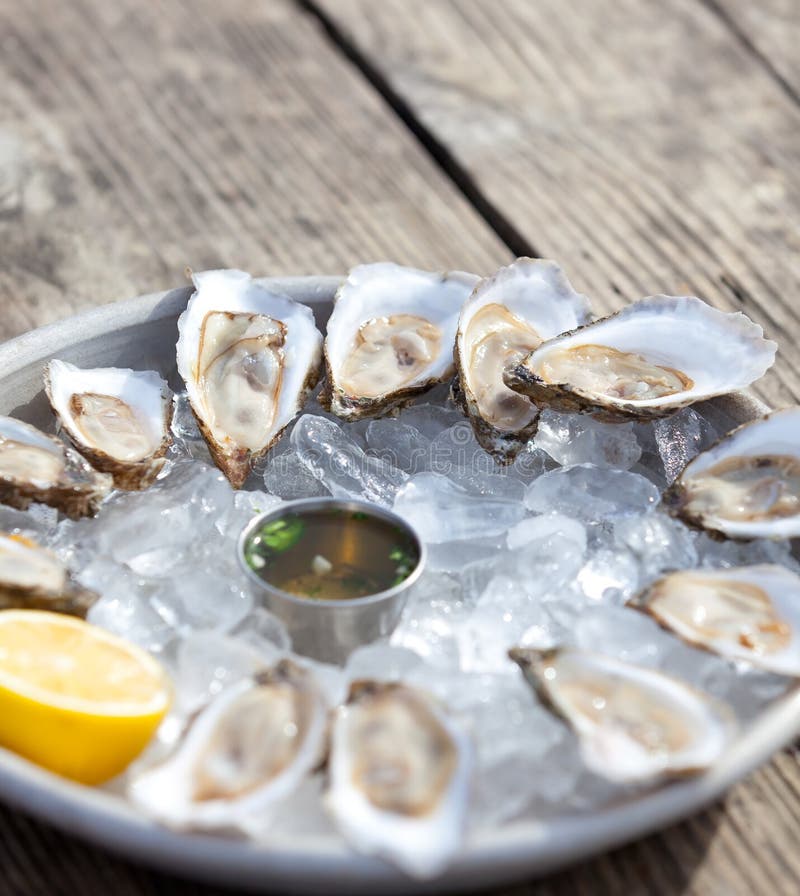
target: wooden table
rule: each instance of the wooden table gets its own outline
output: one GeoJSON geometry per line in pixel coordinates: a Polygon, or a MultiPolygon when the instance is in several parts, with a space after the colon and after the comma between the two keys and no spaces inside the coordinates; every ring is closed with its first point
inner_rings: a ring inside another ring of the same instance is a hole
{"type": "MultiPolygon", "coordinates": [[[[263,0],[180,2],[0,0],[0,59],[3,99],[0,109],[0,337],[9,337],[85,307],[179,284],[185,267],[239,266],[258,274],[338,273],[357,262],[387,258],[416,266],[488,271],[518,254],[558,258],[574,284],[606,311],[647,294],[692,291],[724,309],[743,309],[782,344],[780,360],[757,390],[772,404],[788,404],[800,398],[797,301],[800,294],[800,11],[795,0],[263,0]]],[[[734,789],[723,803],[677,827],[549,879],[502,891],[506,896],[528,894],[796,894],[800,888],[800,777],[795,750],[789,750],[734,789]]],[[[7,809],[0,809],[0,892],[12,894],[221,894],[132,866],[7,809]]]]}

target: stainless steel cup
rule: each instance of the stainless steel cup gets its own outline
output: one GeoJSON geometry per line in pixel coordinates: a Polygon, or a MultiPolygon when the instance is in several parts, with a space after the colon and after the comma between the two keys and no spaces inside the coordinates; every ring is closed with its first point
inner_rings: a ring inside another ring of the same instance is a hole
{"type": "Polygon", "coordinates": [[[295,651],[319,660],[341,664],[355,648],[389,635],[397,625],[411,588],[422,573],[426,559],[425,546],[413,528],[396,514],[372,503],[332,498],[310,498],[287,503],[252,519],[240,535],[237,548],[238,560],[257,599],[285,623],[292,638],[295,651]],[[371,595],[343,600],[322,600],[304,597],[281,590],[259,576],[245,561],[245,548],[252,533],[266,524],[286,516],[322,511],[342,510],[347,513],[360,512],[371,518],[388,522],[402,530],[416,546],[419,558],[417,565],[403,582],[387,590],[371,595]]]}

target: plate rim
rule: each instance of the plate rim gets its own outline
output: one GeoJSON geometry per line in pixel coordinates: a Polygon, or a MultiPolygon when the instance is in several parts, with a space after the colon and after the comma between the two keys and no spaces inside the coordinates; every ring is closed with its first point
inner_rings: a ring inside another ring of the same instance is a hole
{"type": "MultiPolygon", "coordinates": [[[[171,831],[147,820],[114,794],[64,780],[0,748],[0,799],[70,833],[129,859],[184,876],[255,890],[284,885],[297,892],[328,893],[335,877],[337,889],[367,893],[379,885],[384,893],[436,892],[502,884],[525,877],[539,876],[652,833],[702,809],[792,741],[800,731],[800,687],[796,683],[740,734],[712,770],[699,777],[667,785],[604,809],[536,821],[518,822],[468,838],[464,851],[440,877],[427,881],[412,880],[382,861],[354,853],[330,837],[314,836],[298,842],[279,840],[273,845],[171,831]]],[[[60,350],[115,330],[176,317],[192,292],[188,286],[100,305],[21,335],[0,345],[0,385],[16,373],[60,350]]],[[[341,276],[300,276],[257,279],[308,304],[328,307],[341,276]]],[[[751,395],[736,396],[753,416],[766,412],[767,406],[751,395]]]]}

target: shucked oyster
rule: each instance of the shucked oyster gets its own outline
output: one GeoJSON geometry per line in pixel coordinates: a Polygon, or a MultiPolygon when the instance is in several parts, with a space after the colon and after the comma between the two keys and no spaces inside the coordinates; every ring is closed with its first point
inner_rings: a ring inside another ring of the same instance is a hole
{"type": "Polygon", "coordinates": [[[65,567],[57,557],[31,540],[17,535],[0,534],[0,610],[13,608],[45,610],[66,613],[84,618],[92,604],[98,599],[98,595],[73,581],[65,567]]]}
{"type": "Polygon", "coordinates": [[[535,431],[538,409],[528,398],[511,390],[504,382],[504,375],[545,340],[576,327],[589,318],[589,304],[586,297],[574,291],[561,270],[554,262],[521,258],[479,283],[461,311],[456,341],[455,358],[458,377],[453,393],[469,417],[478,440],[485,449],[510,461],[535,431]]]}
{"type": "Polygon", "coordinates": [[[333,726],[326,805],[346,839],[357,850],[389,859],[409,874],[427,878],[441,872],[460,845],[464,828],[472,761],[471,743],[449,718],[422,694],[401,684],[361,681],[353,683],[347,704],[338,709],[333,726]]]}
{"type": "Polygon", "coordinates": [[[265,455],[301,408],[319,376],[322,337],[315,325],[312,310],[254,281],[247,272],[220,270],[193,274],[196,291],[178,322],[180,336],[177,345],[178,370],[186,385],[189,401],[214,460],[235,488],[241,487],[249,474],[253,462],[265,455]]]}
{"type": "Polygon", "coordinates": [[[693,297],[651,296],[611,316],[544,343],[506,374],[506,383],[517,393],[529,396],[540,406],[549,405],[565,411],[591,411],[609,419],[662,417],[691,403],[743,389],[765,374],[775,360],[776,344],[764,338],[762,329],[741,313],[724,313],[693,297]]]}
{"type": "Polygon", "coordinates": [[[375,263],[353,268],[337,293],[325,340],[326,386],[320,398],[337,416],[352,420],[381,414],[438,383],[450,379],[453,371],[453,348],[460,309],[478,278],[465,272],[435,273],[417,270],[390,263],[375,263]]]}
{"type": "Polygon", "coordinates": [[[323,756],[328,709],[310,673],[288,660],[282,660],[276,666],[228,688],[194,718],[173,755],[132,782],[129,792],[132,801],[148,814],[166,824],[178,828],[215,829],[239,828],[250,817],[264,818],[301,783],[323,756]]]}
{"type": "Polygon", "coordinates": [[[525,648],[514,648],[509,655],[521,668],[526,678],[546,705],[565,720],[579,737],[584,763],[596,774],[621,783],[641,782],[691,774],[707,769],[718,758],[730,739],[732,718],[725,708],[679,681],[650,669],[626,663],[601,654],[569,648],[541,652],[525,648]]]}
{"type": "Polygon", "coordinates": [[[662,625],[689,643],[728,658],[745,660],[753,665],[779,674],[800,677],[800,577],[781,566],[764,564],[741,568],[688,570],[675,572],[658,579],[641,595],[631,601],[631,605],[649,614],[662,625]]]}
{"type": "Polygon", "coordinates": [[[739,427],[715,445],[692,459],[665,495],[664,502],[669,510],[691,524],[734,538],[788,538],[800,536],[800,406],[771,413],[763,418],[739,427]]]}
{"type": "Polygon", "coordinates": [[[116,488],[129,489],[146,488],[155,478],[164,463],[164,455],[171,441],[169,427],[172,414],[171,392],[163,379],[154,372],[113,368],[83,369],[59,360],[53,360],[46,367],[44,377],[46,391],[51,404],[64,430],[77,449],[99,470],[112,474],[116,488]]]}
{"type": "Polygon", "coordinates": [[[86,460],[58,439],[43,433],[32,426],[10,417],[0,417],[0,502],[24,510],[33,502],[43,503],[57,508],[72,518],[94,514],[112,486],[112,477],[95,471],[86,460]]]}

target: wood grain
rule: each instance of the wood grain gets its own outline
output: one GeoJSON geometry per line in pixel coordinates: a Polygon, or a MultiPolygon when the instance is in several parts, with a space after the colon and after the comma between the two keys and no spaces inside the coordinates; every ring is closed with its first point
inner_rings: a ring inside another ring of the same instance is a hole
{"type": "Polygon", "coordinates": [[[743,44],[753,49],[763,66],[783,89],[796,103],[800,103],[800,14],[796,0],[761,0],[757,3],[750,3],[745,0],[709,0],[709,4],[729,25],[743,44]]]}
{"type": "Polygon", "coordinates": [[[0,69],[6,101],[0,107],[0,279],[0,337],[4,338],[88,306],[181,284],[185,267],[241,266],[256,273],[338,273],[357,262],[385,258],[421,266],[490,269],[510,254],[376,94],[323,37],[316,22],[290,2],[106,3],[81,0],[27,4],[0,2],[0,69]]]}
{"type": "Polygon", "coordinates": [[[744,310],[784,344],[778,365],[758,389],[772,403],[787,404],[800,397],[800,356],[793,350],[800,327],[795,297],[800,289],[800,236],[796,224],[800,200],[800,110],[712,9],[696,0],[668,0],[664,3],[537,0],[534,11],[527,0],[425,2],[421,0],[311,0],[310,6],[321,11],[343,44],[353,46],[402,98],[425,130],[443,144],[485,197],[540,254],[561,260],[571,279],[606,311],[646,294],[692,292],[723,308],[744,310]]]}

